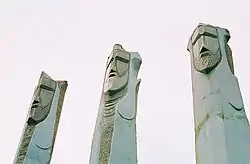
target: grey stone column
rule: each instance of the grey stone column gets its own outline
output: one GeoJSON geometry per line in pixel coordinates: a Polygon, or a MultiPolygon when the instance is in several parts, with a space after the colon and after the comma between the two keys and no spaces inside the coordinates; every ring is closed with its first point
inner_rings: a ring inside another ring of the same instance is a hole
{"type": "Polygon", "coordinates": [[[234,68],[233,64],[232,53],[228,44],[230,37],[229,31],[226,29],[206,24],[199,24],[193,33],[189,40],[188,49],[191,55],[191,67],[193,99],[195,134],[196,164],[250,164],[250,130],[248,120],[245,111],[241,94],[237,78],[234,74],[234,68]]]}
{"type": "Polygon", "coordinates": [[[67,85],[67,81],[56,81],[43,72],[42,73],[39,80],[38,85],[35,90],[29,110],[25,125],[19,146],[13,164],[49,164],[51,159],[57,131],[63,103],[64,97],[66,91],[67,85]]]}
{"type": "Polygon", "coordinates": [[[140,55],[136,52],[129,52],[123,49],[121,45],[115,44],[112,52],[108,59],[105,75],[101,97],[101,100],[94,133],[89,164],[136,164],[137,162],[136,126],[137,100],[137,95],[140,82],[137,78],[137,76],[141,63],[140,55]]]}

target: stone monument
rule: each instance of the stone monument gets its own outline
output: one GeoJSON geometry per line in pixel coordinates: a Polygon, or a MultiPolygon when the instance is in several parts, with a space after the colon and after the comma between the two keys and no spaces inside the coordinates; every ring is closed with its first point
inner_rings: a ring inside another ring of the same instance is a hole
{"type": "Polygon", "coordinates": [[[137,77],[141,63],[140,55],[136,52],[129,52],[123,49],[121,45],[115,44],[112,52],[108,59],[105,75],[98,114],[92,144],[89,164],[137,164],[137,154],[136,131],[137,98],[140,81],[137,77]]]}
{"type": "Polygon", "coordinates": [[[60,117],[64,98],[67,86],[67,81],[54,81],[53,79],[43,72],[42,73],[39,80],[38,85],[35,90],[31,104],[29,110],[25,125],[19,146],[13,164],[49,164],[51,159],[54,144],[58,127],[60,117]]]}
{"type": "Polygon", "coordinates": [[[237,78],[234,74],[234,68],[231,50],[228,44],[230,37],[229,31],[226,29],[206,24],[199,24],[190,38],[188,46],[188,50],[191,55],[191,66],[192,84],[193,98],[195,134],[196,164],[250,164],[250,132],[249,123],[246,115],[240,90],[237,78]]]}

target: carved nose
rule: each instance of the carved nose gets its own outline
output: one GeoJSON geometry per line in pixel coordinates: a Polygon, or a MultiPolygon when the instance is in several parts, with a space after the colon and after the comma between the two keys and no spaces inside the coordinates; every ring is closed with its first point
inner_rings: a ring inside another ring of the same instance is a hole
{"type": "Polygon", "coordinates": [[[209,50],[205,47],[202,47],[200,51],[200,57],[202,57],[208,55],[209,53],[208,54],[209,50]]]}
{"type": "Polygon", "coordinates": [[[113,69],[111,69],[110,73],[114,73],[117,72],[113,69]]]}
{"type": "Polygon", "coordinates": [[[116,71],[114,69],[110,69],[112,70],[109,72],[109,77],[113,77],[116,76],[116,71]]]}
{"type": "Polygon", "coordinates": [[[33,102],[31,108],[35,108],[39,107],[41,100],[40,101],[40,96],[37,96],[33,102]]]}

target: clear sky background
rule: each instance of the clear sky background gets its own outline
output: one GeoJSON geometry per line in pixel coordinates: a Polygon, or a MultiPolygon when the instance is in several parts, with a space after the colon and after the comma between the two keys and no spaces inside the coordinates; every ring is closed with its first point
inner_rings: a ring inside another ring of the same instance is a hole
{"type": "Polygon", "coordinates": [[[229,43],[232,47],[236,76],[238,77],[247,113],[250,119],[250,106],[249,49],[250,27],[249,18],[250,12],[249,8],[250,2],[241,0],[234,1],[222,0],[170,0],[128,0],[124,1],[118,0],[27,0],[17,1],[11,0],[5,1],[1,0],[0,5],[0,92],[1,107],[0,112],[0,144],[1,164],[11,164],[16,152],[33,93],[42,69],[56,80],[67,80],[69,85],[67,90],[52,159],[51,164],[87,164],[89,160],[92,139],[100,98],[105,68],[106,60],[110,53],[114,44],[118,43],[123,45],[125,50],[139,52],[143,61],[139,75],[142,80],[139,93],[137,124],[138,156],[139,164],[194,164],[194,135],[190,63],[189,53],[186,49],[189,37],[199,22],[208,23],[226,28],[231,32],[231,39],[229,43]]]}

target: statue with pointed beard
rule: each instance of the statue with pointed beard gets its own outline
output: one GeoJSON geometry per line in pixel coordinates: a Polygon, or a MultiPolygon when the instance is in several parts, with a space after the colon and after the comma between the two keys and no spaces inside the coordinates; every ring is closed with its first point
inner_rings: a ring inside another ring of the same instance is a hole
{"type": "Polygon", "coordinates": [[[136,126],[137,97],[140,81],[137,77],[141,63],[141,59],[139,54],[135,52],[129,52],[123,49],[121,45],[115,44],[112,52],[108,59],[105,75],[100,105],[95,129],[92,144],[90,160],[90,164],[136,164],[137,162],[136,126]]]}
{"type": "Polygon", "coordinates": [[[34,93],[33,98],[24,129],[18,149],[13,164],[46,164],[50,163],[51,158],[56,135],[59,123],[64,97],[66,91],[67,85],[67,81],[55,81],[50,77],[46,73],[42,72],[37,86],[34,93]]]}
{"type": "Polygon", "coordinates": [[[250,148],[250,130],[248,120],[246,115],[240,90],[237,78],[234,74],[234,68],[231,49],[228,44],[230,37],[229,31],[226,29],[206,24],[199,24],[190,38],[188,45],[188,50],[191,55],[191,70],[192,80],[193,102],[194,113],[195,135],[196,164],[245,164],[250,163],[250,156],[249,152],[250,148]]]}

